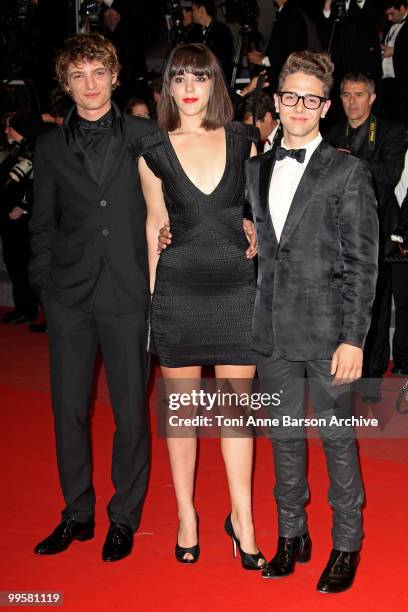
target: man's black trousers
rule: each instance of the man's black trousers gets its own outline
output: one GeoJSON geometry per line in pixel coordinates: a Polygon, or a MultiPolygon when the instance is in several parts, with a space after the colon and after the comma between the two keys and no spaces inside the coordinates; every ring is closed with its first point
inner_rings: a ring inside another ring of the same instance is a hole
{"type": "Polygon", "coordinates": [[[43,297],[49,331],[51,384],[59,475],[66,506],[63,512],[63,518],[74,516],[77,520],[85,522],[94,517],[95,494],[92,482],[92,459],[89,416],[97,351],[100,346],[105,366],[110,396],[116,427],[113,443],[112,466],[112,480],[115,492],[107,507],[110,519],[136,529],[140,521],[142,507],[147,485],[150,451],[145,394],[147,370],[145,313],[137,312],[121,315],[106,312],[111,299],[109,286],[97,293],[93,312],[84,312],[64,306],[49,297],[43,297]]]}
{"type": "Polygon", "coordinates": [[[363,535],[361,509],[364,499],[364,495],[354,431],[351,426],[329,426],[332,417],[349,419],[351,415],[350,386],[331,387],[333,378],[330,374],[330,361],[320,360],[301,362],[287,361],[274,352],[270,357],[257,355],[257,366],[262,392],[280,393],[280,404],[269,409],[271,418],[279,419],[280,426],[272,427],[270,433],[274,452],[275,484],[274,493],[278,508],[279,536],[291,538],[303,535],[308,531],[305,505],[310,497],[307,479],[307,446],[302,426],[285,425],[284,416],[299,420],[304,417],[305,374],[307,374],[310,397],[315,418],[322,419],[323,425],[318,427],[323,444],[330,483],[328,494],[328,499],[333,511],[332,541],[335,549],[350,552],[360,550],[363,535]]]}

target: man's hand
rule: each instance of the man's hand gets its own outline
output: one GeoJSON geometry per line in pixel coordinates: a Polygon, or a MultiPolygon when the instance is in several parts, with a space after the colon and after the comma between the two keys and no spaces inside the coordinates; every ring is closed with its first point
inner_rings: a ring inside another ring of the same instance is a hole
{"type": "MultiPolygon", "coordinates": [[[[246,237],[250,245],[246,251],[246,257],[251,258],[255,257],[258,251],[257,244],[257,239],[254,224],[250,221],[244,218],[243,223],[243,229],[246,237]]],[[[159,255],[165,249],[171,244],[172,235],[170,231],[170,226],[167,220],[161,228],[159,232],[158,239],[158,246],[157,251],[159,255]]]]}
{"type": "Polygon", "coordinates": [[[252,51],[248,53],[248,61],[253,64],[260,65],[262,65],[262,61],[264,57],[264,56],[261,52],[257,51],[252,51]]]}
{"type": "Polygon", "coordinates": [[[394,48],[389,46],[383,45],[381,45],[382,54],[383,58],[388,58],[393,57],[394,49],[394,48]]]}
{"type": "Polygon", "coordinates": [[[10,220],[17,220],[22,216],[25,214],[26,214],[24,210],[18,206],[15,206],[11,211],[8,216],[9,216],[10,220]]]}
{"type": "Polygon", "coordinates": [[[243,219],[243,227],[245,235],[250,245],[246,251],[246,257],[249,259],[255,257],[258,251],[257,242],[257,238],[255,228],[253,223],[247,219],[243,219]]]}
{"type": "Polygon", "coordinates": [[[361,348],[349,344],[341,343],[333,354],[331,365],[331,375],[335,376],[331,384],[334,386],[350,383],[360,378],[362,374],[363,352],[361,348]]]}
{"type": "MultiPolygon", "coordinates": [[[[253,92],[256,88],[258,83],[259,76],[262,75],[266,75],[266,71],[262,71],[256,76],[251,79],[250,83],[247,84],[241,91],[241,95],[245,97],[246,96],[253,92]]],[[[264,88],[269,87],[269,83],[267,77],[265,77],[265,80],[262,87],[264,88]]]]}
{"type": "Polygon", "coordinates": [[[159,231],[158,240],[158,244],[157,253],[160,255],[163,250],[167,248],[167,245],[170,245],[171,243],[172,234],[170,232],[170,225],[168,221],[165,221],[163,225],[159,231]]]}

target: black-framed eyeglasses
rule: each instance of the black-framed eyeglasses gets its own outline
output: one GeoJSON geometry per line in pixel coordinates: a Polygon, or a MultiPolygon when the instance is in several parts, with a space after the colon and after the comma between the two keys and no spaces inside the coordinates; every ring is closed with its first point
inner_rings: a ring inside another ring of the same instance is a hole
{"type": "Polygon", "coordinates": [[[302,99],[305,108],[311,110],[317,110],[327,99],[327,98],[311,94],[300,95],[295,92],[288,92],[282,91],[277,93],[283,105],[290,107],[293,107],[297,105],[299,100],[302,99]]]}

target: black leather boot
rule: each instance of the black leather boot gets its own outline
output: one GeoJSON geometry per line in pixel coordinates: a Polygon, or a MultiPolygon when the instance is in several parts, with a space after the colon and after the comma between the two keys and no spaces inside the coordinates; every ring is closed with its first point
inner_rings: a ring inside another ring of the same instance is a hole
{"type": "Polygon", "coordinates": [[[329,561],[320,578],[317,585],[317,590],[322,593],[339,593],[350,588],[353,582],[359,562],[360,558],[359,552],[346,552],[333,549],[330,555],[329,561]]]}
{"type": "Polygon", "coordinates": [[[262,577],[267,578],[275,578],[284,577],[294,572],[296,563],[305,563],[310,561],[311,553],[311,540],[309,534],[307,533],[303,535],[293,538],[279,537],[277,551],[273,559],[267,564],[266,568],[262,570],[262,577]]]}

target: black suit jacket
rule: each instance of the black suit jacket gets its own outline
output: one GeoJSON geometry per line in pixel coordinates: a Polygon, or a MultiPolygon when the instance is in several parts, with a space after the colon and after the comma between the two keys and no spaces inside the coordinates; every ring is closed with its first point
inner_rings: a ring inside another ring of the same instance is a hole
{"type": "Polygon", "coordinates": [[[92,166],[73,135],[71,110],[64,126],[45,134],[38,139],[34,163],[34,202],[32,219],[30,224],[32,253],[30,272],[32,283],[38,295],[48,294],[64,305],[86,311],[91,311],[100,274],[105,266],[109,268],[116,298],[115,312],[119,314],[147,308],[149,296],[147,250],[145,234],[146,210],[135,160],[131,157],[128,147],[133,140],[157,129],[155,124],[145,119],[123,115],[114,104],[115,126],[99,182],[93,173],[92,166]]]}
{"type": "MultiPolygon", "coordinates": [[[[408,17],[406,17],[402,26],[395,40],[395,43],[393,57],[393,65],[395,73],[395,78],[401,82],[406,80],[406,78],[408,71],[407,63],[408,51],[408,17]]],[[[384,33],[384,44],[388,32],[393,24],[390,21],[384,33]]]]}
{"type": "Polygon", "coordinates": [[[395,42],[393,57],[393,64],[398,90],[399,99],[394,102],[401,110],[399,116],[405,123],[408,116],[408,43],[408,17],[406,17],[404,23],[399,32],[395,42]]]}
{"type": "MultiPolygon", "coordinates": [[[[361,72],[369,75],[375,80],[380,80],[382,71],[380,43],[377,32],[382,14],[382,7],[381,0],[366,0],[363,9],[359,8],[355,0],[351,0],[347,16],[335,25],[331,48],[331,58],[335,66],[335,82],[339,85],[340,81],[347,72],[361,72]]],[[[334,22],[334,12],[332,9],[330,18],[325,18],[321,10],[318,26],[320,37],[325,48],[329,48],[334,22]]]]}
{"type": "Polygon", "coordinates": [[[270,38],[265,51],[265,55],[269,58],[271,66],[268,69],[268,73],[271,90],[277,92],[279,74],[288,56],[295,51],[300,51],[307,48],[307,30],[305,21],[294,0],[289,0],[276,15],[276,21],[273,26],[270,38]]]}
{"type": "Polygon", "coordinates": [[[223,69],[227,83],[229,83],[232,75],[233,49],[233,40],[230,28],[225,24],[216,20],[212,20],[205,36],[200,42],[204,42],[212,51],[219,61],[223,69]]]}
{"type": "Polygon", "coordinates": [[[378,240],[378,223],[375,197],[369,171],[364,163],[351,156],[339,152],[325,143],[321,143],[310,160],[293,199],[279,244],[276,239],[268,204],[269,186],[274,165],[274,151],[250,159],[247,163],[247,196],[252,206],[257,233],[259,254],[258,284],[254,312],[254,349],[268,356],[275,350],[285,359],[296,361],[330,359],[340,343],[344,342],[362,347],[369,327],[372,303],[374,298],[377,274],[378,240]]]}
{"type": "MultiPolygon", "coordinates": [[[[400,179],[404,165],[404,161],[406,149],[406,131],[402,125],[384,118],[376,117],[376,131],[374,148],[370,149],[368,145],[368,119],[366,128],[367,136],[356,149],[352,150],[353,155],[368,162],[373,178],[378,202],[380,207],[387,205],[392,197],[396,185],[400,179]]],[[[327,141],[334,147],[347,148],[347,119],[334,125],[327,135],[327,141]]]]}
{"type": "MultiPolygon", "coordinates": [[[[384,118],[376,118],[375,148],[368,147],[368,119],[367,125],[362,127],[366,131],[366,136],[352,152],[355,156],[368,162],[372,174],[380,215],[380,226],[381,250],[386,254],[396,246],[390,242],[390,234],[398,223],[399,213],[399,207],[394,194],[394,189],[402,174],[406,149],[406,134],[405,129],[402,125],[384,118]]],[[[347,120],[334,125],[327,136],[328,142],[335,147],[347,148],[346,134],[347,130],[347,120]]]]}

